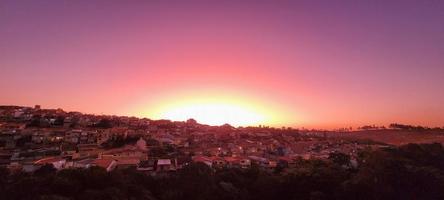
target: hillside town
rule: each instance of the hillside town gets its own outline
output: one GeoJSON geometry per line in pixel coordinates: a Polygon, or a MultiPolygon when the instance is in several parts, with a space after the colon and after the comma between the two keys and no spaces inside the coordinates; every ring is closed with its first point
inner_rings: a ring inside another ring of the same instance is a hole
{"type": "Polygon", "coordinates": [[[328,133],[324,131],[299,130],[291,128],[273,128],[264,126],[252,127],[233,127],[228,124],[220,126],[212,126],[200,124],[193,118],[183,122],[119,116],[104,116],[84,114],[77,112],[66,112],[61,109],[44,109],[37,105],[33,107],[7,106],[0,106],[0,166],[6,167],[12,171],[33,172],[46,165],[50,165],[58,170],[73,168],[88,168],[92,166],[102,167],[109,171],[130,168],[153,175],[172,173],[193,162],[201,162],[212,168],[249,168],[253,165],[270,171],[292,167],[297,161],[307,159],[327,159],[337,153],[349,157],[350,161],[346,167],[357,167],[356,158],[360,150],[389,147],[389,145],[370,141],[345,139],[340,137],[329,137],[328,133]]]}

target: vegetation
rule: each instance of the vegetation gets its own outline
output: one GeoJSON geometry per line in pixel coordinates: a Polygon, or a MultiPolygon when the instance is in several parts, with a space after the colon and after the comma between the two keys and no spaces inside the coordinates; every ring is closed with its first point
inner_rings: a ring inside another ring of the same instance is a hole
{"type": "Polygon", "coordinates": [[[443,128],[438,127],[432,128],[421,126],[408,125],[395,123],[391,123],[389,127],[393,129],[407,130],[414,131],[418,131],[435,130],[443,130],[443,128]]]}
{"type": "Polygon", "coordinates": [[[104,147],[108,149],[115,148],[117,148],[122,147],[129,144],[135,144],[140,137],[141,136],[132,136],[124,137],[123,135],[119,135],[110,139],[102,145],[104,147]]]}
{"type": "Polygon", "coordinates": [[[171,145],[165,145],[161,146],[155,146],[150,148],[149,153],[149,157],[166,157],[170,156],[170,155],[175,153],[175,150],[173,146],[171,145]]]}
{"type": "Polygon", "coordinates": [[[293,166],[274,172],[265,171],[254,166],[249,169],[226,169],[214,170],[201,163],[192,164],[177,172],[164,176],[151,176],[132,170],[116,170],[108,173],[103,168],[93,167],[86,169],[74,169],[62,170],[57,172],[49,166],[44,167],[32,174],[12,173],[4,168],[0,169],[0,191],[3,199],[157,199],[161,200],[190,199],[202,200],[221,199],[253,200],[258,199],[444,199],[444,147],[440,144],[410,144],[405,146],[361,152],[357,161],[359,167],[349,167],[350,157],[342,154],[333,153],[329,160],[300,160],[293,166]]]}
{"type": "Polygon", "coordinates": [[[383,130],[387,128],[384,126],[369,125],[365,125],[361,127],[358,127],[358,129],[363,130],[380,130],[382,129],[383,130]]]}
{"type": "Polygon", "coordinates": [[[97,128],[101,128],[105,129],[112,128],[113,126],[112,122],[110,121],[112,120],[106,119],[101,119],[99,122],[93,125],[92,126],[92,127],[97,128]]]}

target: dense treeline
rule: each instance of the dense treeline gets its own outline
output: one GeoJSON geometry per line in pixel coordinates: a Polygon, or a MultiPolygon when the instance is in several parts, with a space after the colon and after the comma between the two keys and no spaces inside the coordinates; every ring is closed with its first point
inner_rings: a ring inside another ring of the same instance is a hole
{"type": "MultiPolygon", "coordinates": [[[[424,126],[420,126],[410,125],[395,123],[391,123],[388,127],[391,129],[405,130],[408,131],[443,131],[444,129],[444,127],[434,127],[432,128],[424,126]]],[[[383,130],[388,129],[384,126],[369,125],[365,125],[357,128],[359,129],[357,130],[383,130]]]]}
{"type": "Polygon", "coordinates": [[[238,169],[229,169],[213,170],[200,163],[191,164],[176,173],[160,176],[149,176],[133,170],[118,170],[108,173],[103,168],[93,167],[82,170],[69,169],[56,172],[53,168],[46,166],[37,171],[33,174],[11,173],[4,168],[0,170],[0,191],[3,199],[132,199],[157,199],[162,200],[185,199],[209,200],[214,199],[237,199],[241,200],[268,199],[444,199],[444,147],[440,144],[411,144],[397,148],[361,152],[358,159],[359,167],[352,167],[349,163],[349,156],[334,153],[328,161],[314,160],[299,160],[296,165],[289,168],[280,168],[273,172],[268,172],[255,167],[246,170],[238,169]]]}
{"type": "Polygon", "coordinates": [[[442,131],[444,128],[438,127],[431,128],[422,126],[407,125],[403,124],[393,123],[388,126],[393,129],[407,130],[414,131],[420,131],[433,130],[437,130],[442,131]]]}

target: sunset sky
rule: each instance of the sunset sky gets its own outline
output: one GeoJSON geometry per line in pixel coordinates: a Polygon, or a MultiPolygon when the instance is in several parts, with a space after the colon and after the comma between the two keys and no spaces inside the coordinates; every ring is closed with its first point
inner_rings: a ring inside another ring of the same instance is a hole
{"type": "Polygon", "coordinates": [[[110,0],[96,1],[31,0],[27,1],[0,0],[0,105],[30,105],[39,104],[46,108],[61,108],[65,110],[99,114],[110,114],[179,120],[194,117],[200,122],[212,124],[257,125],[333,128],[372,124],[385,125],[393,122],[431,126],[444,126],[444,0],[413,1],[405,0],[345,1],[282,1],[278,0],[260,1],[114,1],[110,0]]]}

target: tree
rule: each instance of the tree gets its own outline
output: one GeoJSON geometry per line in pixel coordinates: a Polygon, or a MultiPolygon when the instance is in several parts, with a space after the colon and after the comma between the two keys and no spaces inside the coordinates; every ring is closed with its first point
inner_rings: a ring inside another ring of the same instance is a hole
{"type": "Polygon", "coordinates": [[[52,164],[46,164],[42,166],[34,172],[35,175],[40,176],[45,176],[55,173],[57,171],[52,164]]]}
{"type": "Polygon", "coordinates": [[[61,116],[57,116],[56,120],[54,121],[54,125],[57,126],[63,126],[64,124],[65,117],[61,116]]]}
{"type": "Polygon", "coordinates": [[[349,166],[350,164],[350,159],[351,159],[349,155],[343,153],[337,152],[333,152],[329,154],[329,160],[330,160],[334,163],[339,165],[340,166],[349,166]]]}
{"type": "Polygon", "coordinates": [[[112,128],[112,124],[110,120],[108,119],[101,119],[98,123],[94,124],[94,127],[98,128],[102,128],[106,129],[108,128],[112,128]]]}

